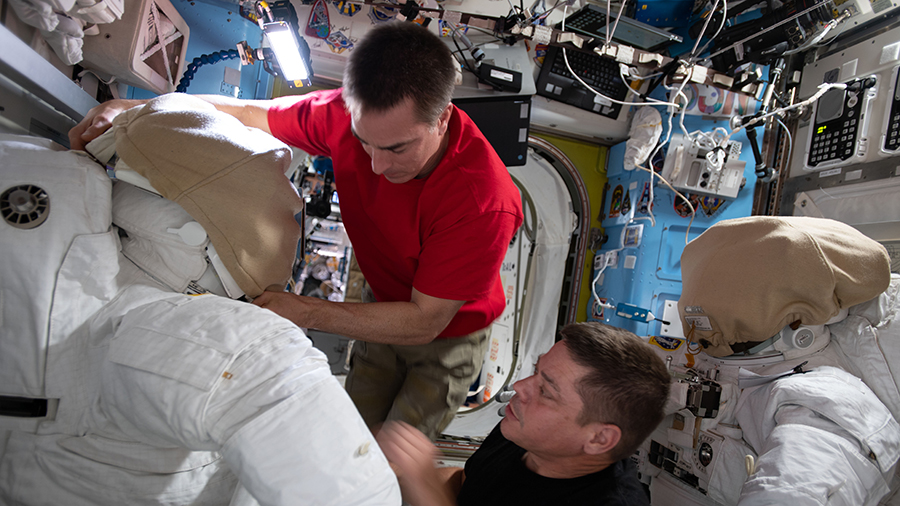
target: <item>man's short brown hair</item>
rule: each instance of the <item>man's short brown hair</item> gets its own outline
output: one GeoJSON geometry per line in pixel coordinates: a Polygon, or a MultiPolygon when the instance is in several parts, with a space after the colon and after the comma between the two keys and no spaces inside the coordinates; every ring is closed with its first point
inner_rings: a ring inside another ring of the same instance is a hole
{"type": "Polygon", "coordinates": [[[621,440],[609,455],[615,460],[620,460],[631,455],[662,421],[667,400],[671,378],[662,360],[647,343],[631,332],[597,322],[568,324],[560,330],[560,336],[574,361],[590,370],[575,386],[585,404],[577,421],[583,425],[595,422],[613,424],[620,428],[622,435],[621,440]]]}
{"type": "Polygon", "coordinates": [[[447,47],[438,36],[416,23],[395,21],[375,27],[365,34],[350,55],[343,77],[343,97],[354,117],[367,112],[384,112],[410,99],[414,101],[417,120],[433,126],[441,113],[449,104],[452,97],[458,64],[447,47]]]}

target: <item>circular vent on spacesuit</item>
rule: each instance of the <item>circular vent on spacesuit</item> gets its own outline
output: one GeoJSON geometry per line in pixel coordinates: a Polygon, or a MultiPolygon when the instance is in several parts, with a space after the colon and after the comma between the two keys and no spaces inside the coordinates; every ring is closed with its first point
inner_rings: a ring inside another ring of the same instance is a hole
{"type": "Polygon", "coordinates": [[[27,184],[9,188],[0,195],[0,213],[5,221],[14,227],[22,229],[32,229],[37,227],[45,221],[49,213],[49,196],[42,188],[27,184]]]}

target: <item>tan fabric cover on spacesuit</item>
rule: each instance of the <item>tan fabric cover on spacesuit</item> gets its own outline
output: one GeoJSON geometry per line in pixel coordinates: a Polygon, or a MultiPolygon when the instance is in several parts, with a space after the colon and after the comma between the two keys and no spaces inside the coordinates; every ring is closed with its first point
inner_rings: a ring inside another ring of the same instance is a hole
{"type": "Polygon", "coordinates": [[[703,344],[707,355],[725,356],[733,354],[731,344],[763,341],[772,337],[787,325],[797,321],[807,325],[823,324],[843,309],[870,300],[886,290],[890,281],[890,260],[884,247],[848,225],[833,220],[803,217],[770,217],[757,216],[718,222],[686,246],[681,258],[683,289],[678,307],[685,334],[689,334],[693,322],[695,326],[691,340],[703,344]]]}
{"type": "Polygon", "coordinates": [[[261,130],[246,127],[235,118],[219,111],[203,100],[181,93],[173,93],[153,99],[144,106],[131,109],[117,116],[114,121],[117,154],[128,166],[146,178],[164,197],[181,205],[205,230],[230,274],[249,297],[256,297],[266,289],[283,290],[290,278],[302,229],[294,217],[303,210],[303,201],[285,174],[291,159],[291,151],[286,145],[261,130]]]}

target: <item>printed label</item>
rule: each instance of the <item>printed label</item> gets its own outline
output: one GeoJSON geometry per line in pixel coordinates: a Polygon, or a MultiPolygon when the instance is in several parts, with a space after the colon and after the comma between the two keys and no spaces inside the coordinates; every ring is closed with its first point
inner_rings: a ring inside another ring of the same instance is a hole
{"type": "Polygon", "coordinates": [[[713,330],[709,318],[706,316],[685,316],[684,318],[688,328],[690,328],[692,324],[696,330],[711,331],[713,330]]]}
{"type": "Polygon", "coordinates": [[[509,82],[513,82],[513,75],[509,73],[499,71],[493,68],[490,72],[491,77],[504,80],[509,82]]]}
{"type": "Polygon", "coordinates": [[[492,373],[488,372],[486,378],[485,385],[486,385],[485,389],[483,393],[482,402],[487,402],[491,397],[492,393],[492,388],[494,380],[494,377],[492,373]]]}

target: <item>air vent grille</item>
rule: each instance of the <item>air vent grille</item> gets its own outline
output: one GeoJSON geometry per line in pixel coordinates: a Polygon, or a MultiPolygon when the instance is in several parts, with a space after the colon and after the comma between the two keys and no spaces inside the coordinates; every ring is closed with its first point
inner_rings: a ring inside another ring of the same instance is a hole
{"type": "Polygon", "coordinates": [[[21,229],[32,229],[38,227],[46,220],[50,210],[50,204],[49,197],[43,189],[34,185],[20,185],[8,189],[0,195],[0,214],[7,223],[14,227],[21,229]]]}

